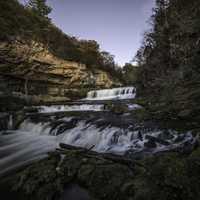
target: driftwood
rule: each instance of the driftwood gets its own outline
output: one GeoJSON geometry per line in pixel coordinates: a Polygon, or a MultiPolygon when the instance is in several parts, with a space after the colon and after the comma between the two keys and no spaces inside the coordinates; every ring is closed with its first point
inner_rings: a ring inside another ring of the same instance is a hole
{"type": "Polygon", "coordinates": [[[99,153],[91,150],[95,147],[93,146],[88,149],[80,147],[77,147],[70,145],[62,143],[59,144],[60,148],[56,150],[61,154],[65,154],[67,151],[71,151],[80,154],[84,154],[85,157],[95,158],[98,159],[109,160],[116,163],[122,164],[127,166],[132,170],[134,169],[135,165],[139,165],[141,167],[145,168],[143,164],[135,160],[131,159],[125,157],[120,155],[116,155],[109,153],[99,153]]]}

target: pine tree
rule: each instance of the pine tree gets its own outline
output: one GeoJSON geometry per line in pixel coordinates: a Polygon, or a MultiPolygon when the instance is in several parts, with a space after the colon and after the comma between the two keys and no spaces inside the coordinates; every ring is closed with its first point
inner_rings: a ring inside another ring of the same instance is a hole
{"type": "Polygon", "coordinates": [[[31,8],[34,12],[43,17],[47,17],[48,15],[52,10],[53,9],[46,4],[46,0],[29,0],[28,5],[27,3],[27,7],[31,8]]]}

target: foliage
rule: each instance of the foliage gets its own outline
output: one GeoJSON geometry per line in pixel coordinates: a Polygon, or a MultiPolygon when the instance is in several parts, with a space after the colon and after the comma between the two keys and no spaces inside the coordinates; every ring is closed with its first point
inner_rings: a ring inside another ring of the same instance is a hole
{"type": "Polygon", "coordinates": [[[148,170],[144,171],[140,171],[136,185],[141,184],[140,187],[137,188],[135,198],[137,200],[143,199],[152,200],[156,199],[159,200],[189,200],[187,199],[194,200],[200,198],[199,188],[200,184],[199,177],[200,179],[199,168],[199,157],[200,153],[199,148],[190,155],[185,156],[174,153],[169,153],[165,155],[159,155],[161,156],[147,158],[143,161],[144,165],[148,167],[148,170]],[[142,184],[143,187],[144,188],[140,188],[142,184]]]}
{"type": "Polygon", "coordinates": [[[200,93],[199,89],[200,67],[200,40],[199,36],[200,32],[200,1],[196,0],[189,1],[185,0],[157,0],[155,8],[151,19],[152,25],[152,29],[145,33],[143,43],[136,56],[139,66],[139,70],[138,81],[141,95],[148,97],[151,102],[151,105],[164,105],[163,108],[157,107],[162,111],[165,107],[165,113],[172,113],[168,116],[171,118],[183,117],[183,115],[179,113],[186,109],[190,114],[184,117],[193,120],[199,120],[198,117],[200,108],[197,103],[200,93]]]}
{"type": "Polygon", "coordinates": [[[99,45],[96,41],[92,40],[80,40],[74,37],[69,36],[64,33],[53,24],[47,17],[48,13],[50,12],[50,8],[46,5],[44,0],[31,0],[26,8],[16,0],[10,0],[8,1],[0,1],[0,41],[7,41],[21,38],[28,41],[33,40],[40,42],[46,46],[50,52],[56,56],[66,60],[78,62],[86,64],[90,69],[97,68],[106,71],[111,74],[115,77],[121,77],[120,68],[118,68],[114,62],[114,60],[109,58],[113,58],[109,53],[105,53],[101,51],[99,45]]]}
{"type": "Polygon", "coordinates": [[[42,17],[47,17],[48,15],[51,11],[52,10],[51,7],[47,6],[46,4],[46,0],[30,0],[26,6],[31,9],[31,10],[37,14],[42,17]]]}
{"type": "Polygon", "coordinates": [[[123,78],[126,85],[135,85],[137,81],[138,73],[139,68],[138,67],[133,65],[130,63],[125,63],[125,64],[122,71],[123,75],[123,78]]]}

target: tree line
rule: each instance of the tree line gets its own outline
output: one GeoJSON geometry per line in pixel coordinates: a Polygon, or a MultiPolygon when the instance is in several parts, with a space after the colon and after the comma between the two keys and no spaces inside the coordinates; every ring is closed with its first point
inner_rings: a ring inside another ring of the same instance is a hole
{"type": "Polygon", "coordinates": [[[138,84],[141,95],[148,96],[150,101],[164,105],[166,111],[175,114],[180,113],[180,117],[186,115],[190,112],[190,116],[197,115],[196,113],[200,112],[200,108],[198,104],[198,100],[200,96],[199,82],[200,78],[200,0],[156,0],[156,4],[151,19],[151,29],[144,34],[144,39],[142,44],[136,55],[135,59],[138,63],[139,67],[138,84]],[[185,113],[182,112],[184,109],[185,113]]]}

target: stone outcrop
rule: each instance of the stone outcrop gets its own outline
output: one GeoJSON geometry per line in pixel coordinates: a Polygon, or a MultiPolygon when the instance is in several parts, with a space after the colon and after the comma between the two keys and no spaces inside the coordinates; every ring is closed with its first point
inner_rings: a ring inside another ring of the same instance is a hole
{"type": "Polygon", "coordinates": [[[55,101],[62,101],[84,97],[89,88],[108,88],[120,85],[119,81],[114,80],[107,72],[97,69],[90,69],[84,64],[65,60],[55,56],[50,52],[46,46],[35,41],[26,41],[19,38],[0,43],[0,80],[1,78],[0,88],[1,94],[7,93],[16,95],[25,96],[30,99],[36,101],[50,102],[55,101]]]}
{"type": "MultiPolygon", "coordinates": [[[[184,155],[170,152],[163,155],[150,157],[137,161],[133,160],[131,165],[122,163],[120,159],[119,160],[102,157],[102,154],[92,154],[88,151],[74,150],[70,150],[60,151],[63,153],[53,153],[47,158],[33,164],[20,173],[15,178],[11,177],[9,190],[12,186],[17,193],[6,193],[6,197],[11,194],[17,199],[78,199],[77,193],[85,197],[85,193],[88,194],[86,199],[97,200],[105,200],[109,199],[114,200],[140,200],[144,199],[153,200],[180,200],[178,199],[187,200],[189,199],[194,200],[199,199],[200,195],[199,189],[200,183],[199,178],[199,161],[200,149],[196,148],[191,154],[186,154],[184,155]],[[71,193],[76,185],[76,187],[78,192],[76,193],[71,193]],[[70,193],[72,194],[71,198],[67,198],[70,193]]],[[[6,184],[2,183],[0,188],[4,188],[6,184]]],[[[4,191],[0,191],[3,196],[4,191]]]]}

